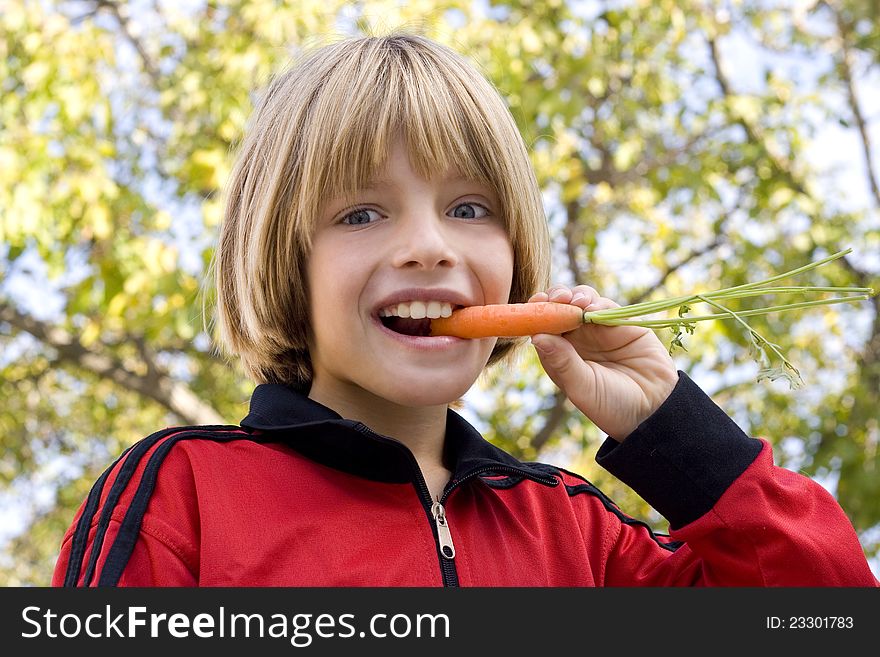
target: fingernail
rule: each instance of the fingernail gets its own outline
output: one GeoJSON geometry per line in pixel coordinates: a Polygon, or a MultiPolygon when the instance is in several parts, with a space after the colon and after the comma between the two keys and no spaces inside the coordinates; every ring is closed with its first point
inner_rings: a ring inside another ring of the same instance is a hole
{"type": "Polygon", "coordinates": [[[552,348],[548,345],[536,342],[530,338],[530,341],[537,351],[542,354],[546,355],[552,352],[552,348]]]}
{"type": "Polygon", "coordinates": [[[572,299],[572,303],[579,301],[584,300],[587,298],[583,293],[578,292],[574,295],[572,299]]]}

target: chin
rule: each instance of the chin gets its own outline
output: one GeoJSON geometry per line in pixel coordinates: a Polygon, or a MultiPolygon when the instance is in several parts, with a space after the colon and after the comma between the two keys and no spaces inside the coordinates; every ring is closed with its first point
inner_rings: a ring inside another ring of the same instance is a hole
{"type": "Polygon", "coordinates": [[[417,382],[411,382],[408,386],[406,381],[397,381],[392,389],[388,389],[376,392],[382,397],[401,406],[414,407],[420,407],[446,405],[458,400],[468,391],[477,378],[473,380],[445,381],[440,384],[438,382],[424,379],[417,382]]]}

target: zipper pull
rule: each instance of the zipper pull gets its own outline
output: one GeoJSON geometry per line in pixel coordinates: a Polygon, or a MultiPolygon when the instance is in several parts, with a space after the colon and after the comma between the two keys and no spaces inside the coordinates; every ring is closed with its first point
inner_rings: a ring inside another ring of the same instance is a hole
{"type": "Polygon", "coordinates": [[[433,503],[431,511],[436,523],[441,554],[448,559],[453,559],[455,555],[455,550],[450,531],[447,522],[443,505],[438,500],[433,503]]]}

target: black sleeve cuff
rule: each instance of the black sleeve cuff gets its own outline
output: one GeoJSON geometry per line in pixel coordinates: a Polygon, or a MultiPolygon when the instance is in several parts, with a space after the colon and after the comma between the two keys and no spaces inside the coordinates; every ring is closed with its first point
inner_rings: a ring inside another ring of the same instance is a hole
{"type": "Polygon", "coordinates": [[[666,401],[621,443],[609,437],[599,449],[595,459],[600,465],[629,486],[668,520],[673,528],[684,526],[708,512],[737,477],[754,461],[763,446],[761,442],[746,435],[720,407],[683,372],[679,371],[679,381],[666,401]]]}

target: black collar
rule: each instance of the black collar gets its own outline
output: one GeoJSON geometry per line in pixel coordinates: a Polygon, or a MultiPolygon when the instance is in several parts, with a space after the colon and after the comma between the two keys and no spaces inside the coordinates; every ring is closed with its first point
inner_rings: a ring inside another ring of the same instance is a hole
{"type": "MultiPolygon", "coordinates": [[[[303,392],[293,387],[279,384],[260,384],[254,390],[250,403],[250,412],[240,423],[242,427],[252,432],[266,433],[268,438],[282,441],[309,458],[330,467],[373,480],[401,483],[416,481],[419,477],[418,465],[410,450],[401,442],[373,431],[361,422],[343,418],[335,411],[311,399],[303,392]]],[[[451,485],[477,473],[517,474],[548,484],[555,484],[556,480],[546,472],[522,462],[485,440],[480,433],[461,416],[449,408],[447,412],[446,439],[444,450],[444,464],[452,473],[451,485]]]]}

